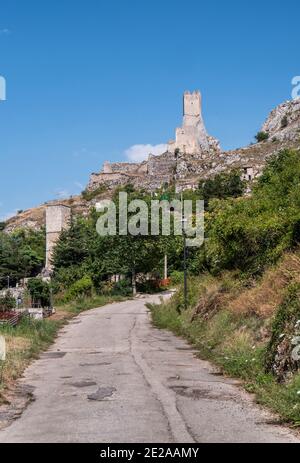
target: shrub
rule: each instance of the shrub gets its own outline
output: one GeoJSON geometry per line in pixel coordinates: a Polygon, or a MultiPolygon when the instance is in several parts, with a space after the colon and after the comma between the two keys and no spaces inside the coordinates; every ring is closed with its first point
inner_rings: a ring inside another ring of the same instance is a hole
{"type": "Polygon", "coordinates": [[[265,132],[261,131],[260,132],[259,131],[255,137],[258,143],[263,142],[269,139],[269,134],[265,132]]]}
{"type": "Polygon", "coordinates": [[[148,280],[142,281],[137,284],[138,291],[143,293],[150,294],[156,293],[161,291],[160,284],[159,280],[157,280],[151,279],[153,280],[148,280]]]}
{"type": "Polygon", "coordinates": [[[3,312],[13,310],[16,306],[16,301],[10,291],[8,291],[5,295],[0,297],[0,312],[3,312]]]}
{"type": "Polygon", "coordinates": [[[219,272],[223,269],[232,270],[236,269],[248,274],[261,274],[266,266],[275,263],[285,250],[291,249],[299,243],[300,237],[300,202],[299,198],[300,168],[300,160],[299,151],[293,151],[285,150],[270,159],[267,165],[253,190],[252,196],[236,199],[229,199],[225,201],[215,200],[210,203],[210,208],[206,222],[206,234],[208,238],[205,244],[205,255],[207,264],[212,272],[219,272]]]}
{"type": "Polygon", "coordinates": [[[286,115],[282,118],[281,123],[281,127],[282,129],[287,127],[288,125],[288,117],[286,115]]]}
{"type": "Polygon", "coordinates": [[[232,172],[226,173],[217,174],[214,178],[210,179],[202,180],[199,183],[198,191],[200,195],[204,200],[206,208],[208,207],[209,201],[214,198],[222,199],[232,197],[238,197],[242,196],[244,192],[246,187],[246,183],[241,178],[241,172],[237,170],[233,170],[232,172]]]}
{"type": "Polygon", "coordinates": [[[48,307],[49,307],[51,303],[50,292],[50,287],[48,283],[44,281],[40,278],[33,278],[28,281],[27,287],[31,297],[31,302],[33,306],[48,307]]]}
{"type": "Polygon", "coordinates": [[[90,277],[91,276],[84,276],[79,280],[72,284],[68,291],[67,292],[66,299],[68,300],[77,299],[83,297],[89,297],[92,295],[93,285],[92,281],[90,277]]]}
{"type": "Polygon", "coordinates": [[[126,279],[122,280],[118,281],[120,282],[115,283],[112,289],[112,294],[115,295],[128,296],[132,295],[132,286],[130,281],[126,279]]]}
{"type": "Polygon", "coordinates": [[[98,189],[92,190],[87,190],[82,191],[81,195],[86,201],[90,201],[92,200],[106,191],[107,191],[107,187],[104,185],[102,185],[97,188],[98,189]]]}
{"type": "Polygon", "coordinates": [[[184,279],[184,273],[179,271],[173,271],[170,276],[172,285],[173,284],[176,285],[183,283],[184,279]]]}

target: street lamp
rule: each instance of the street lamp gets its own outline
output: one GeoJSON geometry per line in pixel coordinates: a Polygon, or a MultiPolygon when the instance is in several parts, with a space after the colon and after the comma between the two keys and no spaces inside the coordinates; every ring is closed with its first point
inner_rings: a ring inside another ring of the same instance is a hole
{"type": "Polygon", "coordinates": [[[187,297],[188,293],[187,282],[187,254],[186,237],[185,224],[187,223],[187,219],[186,219],[183,214],[182,219],[182,227],[183,235],[184,255],[184,309],[187,310],[187,297]]]}

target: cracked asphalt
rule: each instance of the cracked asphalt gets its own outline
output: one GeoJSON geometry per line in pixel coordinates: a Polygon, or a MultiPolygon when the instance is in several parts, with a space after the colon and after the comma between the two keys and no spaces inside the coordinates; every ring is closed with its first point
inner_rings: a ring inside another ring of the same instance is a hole
{"type": "Polygon", "coordinates": [[[113,304],[81,314],[64,328],[54,345],[27,369],[19,387],[32,391],[34,400],[29,404],[20,417],[0,432],[0,442],[13,443],[23,442],[50,443],[58,442],[139,443],[278,442],[300,442],[296,435],[286,428],[274,424],[274,416],[254,404],[253,397],[243,391],[235,380],[221,377],[208,362],[199,360],[185,341],[166,331],[158,330],[151,325],[151,317],[144,303],[159,300],[156,295],[147,298],[113,304]]]}

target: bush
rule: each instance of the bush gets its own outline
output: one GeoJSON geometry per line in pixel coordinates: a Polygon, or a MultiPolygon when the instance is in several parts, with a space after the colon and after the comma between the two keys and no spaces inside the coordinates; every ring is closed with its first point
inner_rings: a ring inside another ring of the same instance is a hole
{"type": "Polygon", "coordinates": [[[12,294],[8,291],[5,296],[1,296],[0,299],[0,312],[3,312],[13,310],[16,306],[16,301],[12,294]]]}
{"type": "Polygon", "coordinates": [[[241,179],[241,172],[237,170],[233,170],[232,172],[226,173],[217,174],[214,178],[210,179],[202,180],[199,183],[198,191],[200,195],[203,199],[207,208],[209,201],[214,198],[223,199],[231,197],[238,197],[242,196],[245,190],[246,186],[246,182],[241,179]]]}
{"type": "Polygon", "coordinates": [[[261,274],[267,265],[275,263],[285,250],[291,249],[299,243],[300,235],[300,203],[299,196],[300,170],[300,152],[285,150],[270,159],[262,175],[253,190],[252,196],[236,199],[229,199],[225,201],[215,200],[210,205],[210,210],[206,217],[206,230],[205,257],[209,269],[214,272],[219,272],[223,270],[240,270],[248,274],[261,274]]]}
{"type": "Polygon", "coordinates": [[[87,200],[85,201],[90,201],[107,191],[107,187],[104,185],[102,185],[97,188],[98,189],[92,190],[87,190],[82,191],[81,195],[83,199],[87,200]]]}
{"type": "Polygon", "coordinates": [[[71,300],[80,298],[85,297],[89,297],[92,295],[93,285],[91,278],[88,276],[84,276],[79,280],[71,285],[71,286],[67,292],[66,297],[67,300],[71,300]]]}
{"type": "Polygon", "coordinates": [[[137,283],[137,287],[138,291],[143,293],[150,294],[156,293],[161,291],[160,283],[159,280],[155,280],[151,279],[153,280],[145,280],[137,283]]]}
{"type": "Polygon", "coordinates": [[[132,295],[132,286],[130,281],[126,279],[122,280],[118,281],[120,282],[115,283],[112,289],[112,295],[115,295],[128,296],[132,295]]]}
{"type": "Polygon", "coordinates": [[[170,276],[172,285],[173,284],[176,285],[183,283],[184,279],[184,273],[179,271],[173,271],[170,276]]]}
{"type": "Polygon", "coordinates": [[[265,132],[261,131],[260,133],[259,131],[255,137],[258,143],[263,142],[269,139],[269,134],[265,132]]]}
{"type": "Polygon", "coordinates": [[[27,287],[31,297],[31,300],[32,306],[47,307],[51,305],[50,291],[50,287],[48,283],[44,281],[40,278],[33,278],[28,281],[27,287]]]}
{"type": "Polygon", "coordinates": [[[288,117],[286,115],[282,118],[281,123],[281,127],[282,129],[287,127],[288,125],[288,117]]]}

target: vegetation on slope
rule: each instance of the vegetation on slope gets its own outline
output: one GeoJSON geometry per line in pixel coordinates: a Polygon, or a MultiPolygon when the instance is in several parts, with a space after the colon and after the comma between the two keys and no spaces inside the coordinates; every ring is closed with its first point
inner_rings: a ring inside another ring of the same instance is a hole
{"type": "MultiPolygon", "coordinates": [[[[199,349],[201,355],[214,361],[228,373],[243,378],[249,391],[256,392],[259,401],[269,405],[286,419],[298,424],[300,420],[299,411],[300,385],[297,343],[300,338],[299,284],[300,198],[300,151],[285,150],[270,159],[262,175],[253,188],[251,196],[243,196],[245,188],[238,172],[218,175],[214,178],[200,183],[197,190],[184,192],[184,199],[203,199],[205,203],[205,243],[201,248],[189,249],[188,263],[189,279],[188,310],[184,311],[183,292],[179,291],[170,303],[152,308],[154,320],[160,327],[167,327],[188,337],[199,349]]],[[[163,274],[164,254],[168,255],[169,271],[178,284],[182,279],[182,265],[183,243],[182,237],[141,236],[114,236],[100,237],[95,230],[99,215],[93,210],[88,218],[75,220],[70,229],[63,232],[54,253],[54,270],[53,289],[57,299],[65,302],[95,296],[128,295],[137,274],[151,273],[159,277],[163,274]],[[118,273],[126,276],[125,280],[116,284],[111,282],[111,276],[118,273]]],[[[0,269],[3,275],[13,272],[15,280],[21,275],[33,276],[41,264],[42,236],[21,233],[8,236],[1,234],[0,269]],[[19,244],[14,252],[16,240],[19,244]]],[[[152,197],[146,193],[128,189],[129,199],[144,199],[148,204],[152,197]]],[[[171,186],[163,195],[171,199],[178,197],[171,186]]]]}
{"type": "MultiPolygon", "coordinates": [[[[187,311],[182,310],[183,298],[182,288],[175,294],[170,302],[151,306],[153,321],[157,327],[171,330],[176,334],[186,337],[198,350],[200,357],[214,362],[224,373],[242,380],[248,392],[255,393],[257,402],[267,406],[280,415],[282,419],[296,425],[300,425],[300,385],[299,362],[294,362],[293,374],[291,374],[290,361],[291,338],[293,335],[294,320],[300,319],[299,302],[299,294],[296,302],[295,297],[291,306],[290,286],[275,297],[284,301],[275,309],[272,315],[265,311],[265,302],[264,297],[267,293],[274,294],[277,280],[270,281],[270,276],[279,276],[291,258],[294,262],[295,256],[287,255],[282,263],[271,269],[252,288],[248,288],[246,282],[238,278],[235,272],[228,272],[219,276],[203,275],[189,280],[189,306],[187,311]],[[239,301],[246,298],[250,292],[255,292],[255,304],[246,308],[239,305],[239,301]],[[283,340],[288,346],[284,353],[278,348],[283,340]],[[277,356],[282,352],[284,356],[277,356]]],[[[300,257],[296,255],[298,270],[300,272],[300,257]]]]}
{"type": "Polygon", "coordinates": [[[256,393],[257,401],[269,406],[287,420],[300,426],[300,254],[299,250],[300,232],[300,151],[283,151],[270,159],[251,196],[234,199],[209,200],[206,217],[206,243],[190,260],[190,275],[188,298],[188,310],[184,312],[183,293],[181,288],[169,303],[152,307],[153,319],[157,326],[170,329],[188,338],[199,350],[201,356],[216,362],[226,373],[243,379],[248,390],[256,393]]]}

